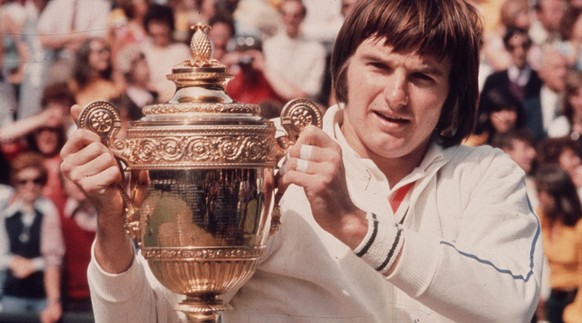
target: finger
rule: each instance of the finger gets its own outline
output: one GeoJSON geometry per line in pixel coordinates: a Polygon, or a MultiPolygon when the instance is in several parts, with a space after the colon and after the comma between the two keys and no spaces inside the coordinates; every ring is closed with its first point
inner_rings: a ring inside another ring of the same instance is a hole
{"type": "Polygon", "coordinates": [[[117,166],[111,166],[94,175],[86,176],[79,179],[79,185],[81,188],[88,196],[93,197],[107,196],[111,194],[118,194],[117,189],[117,184],[122,180],[121,175],[119,170],[117,166]]]}
{"type": "Polygon", "coordinates": [[[292,150],[300,149],[300,145],[306,144],[324,148],[329,147],[333,147],[337,146],[337,142],[328,135],[321,129],[313,125],[309,125],[301,132],[292,150]]]}
{"type": "Polygon", "coordinates": [[[70,112],[72,118],[75,123],[76,123],[80,114],[82,110],[82,108],[80,105],[76,104],[72,106],[70,112]]]}
{"type": "Polygon", "coordinates": [[[307,173],[308,172],[309,162],[308,160],[301,159],[297,159],[295,169],[299,172],[307,173]]]}
{"type": "Polygon", "coordinates": [[[311,158],[312,152],[315,146],[306,144],[302,144],[300,147],[300,159],[303,160],[309,161],[311,158]]]}
{"type": "Polygon", "coordinates": [[[101,138],[96,134],[89,130],[85,129],[76,129],[71,135],[69,139],[65,144],[61,150],[61,158],[64,159],[68,156],[78,152],[87,146],[93,143],[101,143],[101,138]]]}
{"type": "Polygon", "coordinates": [[[92,150],[93,146],[89,146],[85,151],[78,153],[79,157],[74,159],[77,165],[65,170],[64,173],[67,173],[72,180],[78,180],[83,177],[92,176],[98,174],[111,167],[119,168],[116,160],[109,151],[98,151],[99,147],[92,150]],[[85,152],[89,150],[89,152],[85,152]]]}

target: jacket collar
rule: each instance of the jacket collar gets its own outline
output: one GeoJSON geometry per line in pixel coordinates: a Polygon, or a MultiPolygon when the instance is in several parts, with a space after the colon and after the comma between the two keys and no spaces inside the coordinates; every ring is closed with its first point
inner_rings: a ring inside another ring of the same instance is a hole
{"type": "MultiPolygon", "coordinates": [[[[381,181],[387,183],[387,178],[380,170],[372,160],[360,157],[352,147],[347,142],[340,128],[343,122],[343,104],[336,104],[328,109],[325,114],[323,121],[323,128],[326,133],[332,135],[340,145],[343,153],[344,161],[350,164],[352,170],[349,176],[356,176],[362,179],[381,181]]],[[[394,191],[407,184],[421,180],[429,179],[444,165],[451,159],[458,147],[455,146],[445,149],[433,141],[432,141],[421,163],[409,174],[393,187],[389,190],[394,191]]]]}

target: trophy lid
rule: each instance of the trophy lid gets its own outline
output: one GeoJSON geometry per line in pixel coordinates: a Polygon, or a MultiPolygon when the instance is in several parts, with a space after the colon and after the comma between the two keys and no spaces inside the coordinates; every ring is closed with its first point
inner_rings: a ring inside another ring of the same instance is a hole
{"type": "MultiPolygon", "coordinates": [[[[166,75],[168,79],[176,84],[176,91],[173,97],[166,103],[145,106],[142,110],[145,116],[141,121],[151,121],[155,116],[158,122],[162,122],[162,119],[169,119],[173,115],[180,114],[182,118],[187,114],[193,113],[214,114],[221,114],[221,119],[233,119],[227,114],[238,114],[238,118],[243,115],[254,116],[253,120],[257,121],[260,110],[258,105],[235,102],[225,91],[225,84],[233,77],[227,71],[226,67],[213,58],[213,46],[207,35],[210,26],[199,23],[191,27],[194,31],[190,44],[191,58],[174,66],[171,74],[166,75]],[[159,118],[163,116],[167,118],[159,118]]],[[[206,119],[214,119],[209,115],[205,115],[206,119]]]]}
{"type": "Polygon", "coordinates": [[[167,78],[176,84],[176,93],[167,103],[148,105],[142,108],[144,118],[131,122],[127,130],[127,138],[115,138],[121,123],[119,114],[114,106],[107,102],[97,101],[90,104],[83,109],[78,121],[79,126],[90,129],[99,134],[116,156],[124,161],[128,170],[137,169],[193,169],[259,167],[274,167],[277,161],[294,141],[300,132],[309,124],[321,126],[321,114],[315,104],[305,99],[296,99],[289,102],[283,107],[281,114],[281,124],[287,133],[284,137],[275,138],[275,127],[273,123],[259,115],[260,109],[258,105],[235,102],[225,91],[225,85],[231,77],[224,66],[212,57],[212,45],[206,34],[210,26],[196,24],[190,46],[192,58],[174,66],[167,78]]]}

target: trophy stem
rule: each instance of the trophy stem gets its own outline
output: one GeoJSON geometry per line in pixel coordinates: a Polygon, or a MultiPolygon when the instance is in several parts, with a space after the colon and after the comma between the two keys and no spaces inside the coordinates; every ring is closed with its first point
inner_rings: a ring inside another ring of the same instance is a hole
{"type": "Polygon", "coordinates": [[[212,312],[207,312],[203,313],[186,313],[187,318],[189,323],[218,323],[219,315],[218,313],[212,312]]]}
{"type": "Polygon", "coordinates": [[[190,295],[178,305],[174,309],[185,313],[189,323],[218,323],[220,316],[218,312],[223,311],[228,311],[232,310],[232,306],[217,298],[217,295],[211,294],[207,295],[198,295],[196,296],[190,295]]]}

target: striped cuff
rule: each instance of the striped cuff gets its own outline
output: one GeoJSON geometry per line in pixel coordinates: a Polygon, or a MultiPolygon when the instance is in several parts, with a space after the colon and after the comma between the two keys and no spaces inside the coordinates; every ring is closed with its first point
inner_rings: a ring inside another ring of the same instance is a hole
{"type": "Polygon", "coordinates": [[[355,254],[362,259],[376,270],[383,274],[389,271],[402,247],[404,238],[403,235],[403,229],[396,224],[392,224],[387,221],[378,221],[376,214],[368,212],[367,216],[368,224],[368,230],[365,237],[358,247],[354,249],[355,254]]]}

